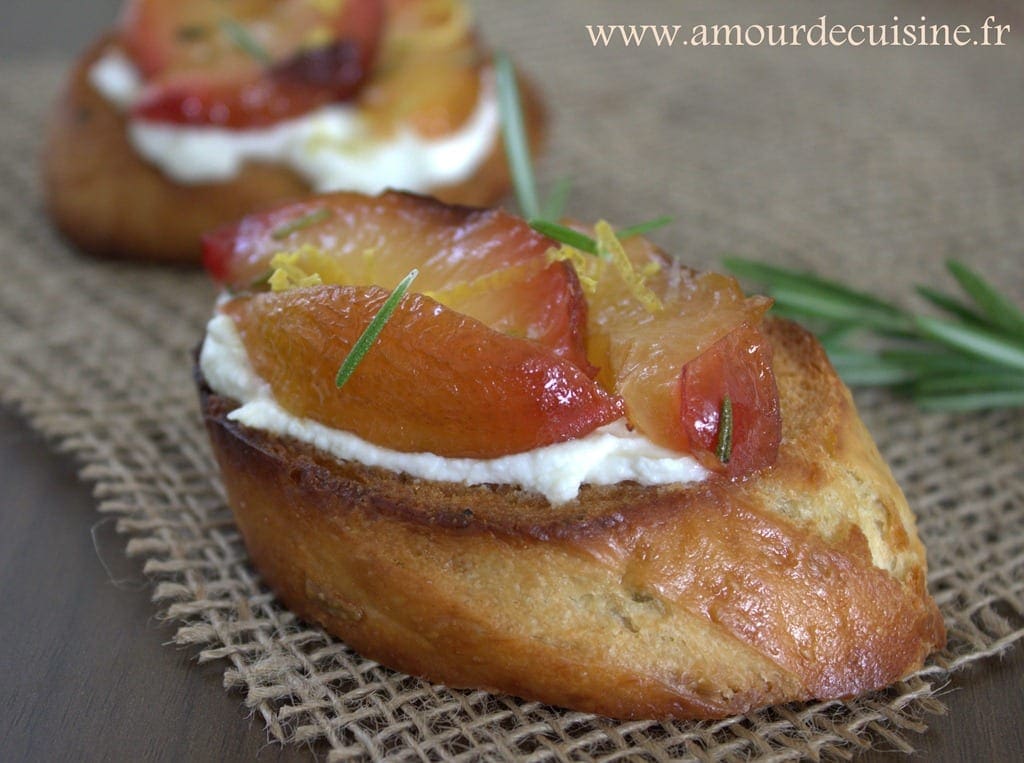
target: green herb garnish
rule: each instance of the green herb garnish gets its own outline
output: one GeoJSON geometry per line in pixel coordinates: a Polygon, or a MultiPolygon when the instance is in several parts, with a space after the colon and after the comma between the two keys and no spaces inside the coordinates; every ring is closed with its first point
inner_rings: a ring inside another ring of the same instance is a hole
{"type": "MultiPolygon", "coordinates": [[[[595,255],[599,254],[597,243],[595,239],[574,229],[546,219],[532,219],[528,223],[533,229],[559,242],[573,247],[587,253],[595,255]]],[[[621,241],[635,236],[644,234],[672,222],[672,217],[660,217],[655,219],[636,224],[616,231],[616,236],[621,241]]]]}
{"type": "Polygon", "coordinates": [[[561,224],[541,219],[533,219],[528,222],[533,229],[557,241],[593,255],[597,255],[597,244],[595,240],[587,235],[561,224]]]}
{"type": "Polygon", "coordinates": [[[541,212],[542,219],[552,221],[562,219],[571,188],[571,182],[569,178],[561,178],[556,183],[550,195],[541,212]]]}
{"type": "Polygon", "coordinates": [[[523,214],[528,218],[540,217],[540,205],[538,197],[518,85],[514,68],[508,56],[502,52],[495,56],[496,78],[503,139],[505,144],[507,157],[519,206],[523,214]]]}
{"type": "MultiPolygon", "coordinates": [[[[813,321],[838,372],[851,385],[892,386],[906,391],[924,408],[931,410],[967,410],[1024,406],[1024,311],[967,266],[953,260],[947,266],[971,302],[921,286],[918,293],[952,318],[942,319],[916,315],[888,302],[812,274],[732,258],[725,261],[728,268],[741,277],[764,284],[776,301],[772,311],[782,316],[813,321]],[[868,332],[871,346],[856,346],[854,342],[868,332]]],[[[497,80],[506,153],[520,209],[535,230],[555,240],[591,254],[598,254],[595,239],[558,223],[568,192],[567,181],[560,181],[547,204],[540,206],[514,71],[507,55],[496,57],[497,80]]],[[[617,230],[619,240],[645,233],[669,222],[667,217],[617,230]]],[[[731,440],[731,400],[723,401],[719,451],[731,440]],[[724,441],[727,403],[730,428],[724,441]]]]}
{"type": "MultiPolygon", "coordinates": [[[[520,212],[534,229],[558,241],[591,254],[597,254],[597,245],[594,239],[556,222],[563,216],[570,188],[570,180],[564,177],[557,182],[547,201],[542,205],[537,187],[520,95],[514,68],[508,56],[499,52],[495,57],[496,78],[502,130],[506,156],[520,212]]],[[[627,227],[616,232],[620,240],[647,233],[672,222],[672,218],[663,216],[627,227]]]]}
{"type": "Polygon", "coordinates": [[[418,269],[412,269],[395,288],[357,340],[341,365],[336,376],[336,387],[340,388],[345,384],[374,343],[412,283],[418,275],[418,269]]]}
{"type": "Polygon", "coordinates": [[[946,265],[961,287],[971,298],[984,314],[985,318],[995,326],[1015,335],[1024,335],[1024,313],[978,274],[956,261],[949,261],[946,265]]]}
{"type": "Polygon", "coordinates": [[[331,215],[331,211],[327,208],[321,208],[275,228],[270,235],[275,240],[282,240],[297,231],[305,229],[313,226],[328,219],[331,215]]]}
{"type": "Polygon", "coordinates": [[[616,236],[621,240],[625,240],[637,236],[645,235],[652,231],[665,226],[673,222],[673,218],[668,216],[662,216],[656,218],[619,229],[616,232],[616,236]]]}
{"type": "Polygon", "coordinates": [[[728,464],[731,458],[733,442],[733,410],[731,400],[727,393],[723,399],[720,411],[718,434],[716,450],[716,456],[722,464],[728,464]]]}
{"type": "Polygon", "coordinates": [[[223,18],[219,23],[221,29],[234,45],[263,65],[267,66],[274,62],[269,53],[250,33],[243,25],[231,18],[223,18]]]}
{"type": "Polygon", "coordinates": [[[785,316],[811,320],[837,371],[851,386],[886,386],[905,392],[925,410],[963,411],[1024,406],[1024,312],[975,271],[959,261],[948,261],[947,267],[965,294],[966,299],[925,287],[918,287],[916,293],[949,316],[941,318],[922,315],[814,275],[730,257],[724,263],[736,275],[764,284],[775,301],[773,311],[785,316]]]}

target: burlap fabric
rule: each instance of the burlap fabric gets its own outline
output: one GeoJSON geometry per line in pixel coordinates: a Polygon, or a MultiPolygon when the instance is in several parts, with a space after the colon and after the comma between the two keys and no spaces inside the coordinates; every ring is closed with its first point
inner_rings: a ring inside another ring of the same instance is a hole
{"type": "MultiPolygon", "coordinates": [[[[0,396],[63,450],[73,453],[96,488],[100,511],[117,516],[128,554],[144,559],[161,613],[180,624],[176,642],[197,647],[199,661],[223,660],[227,688],[239,691],[277,740],[313,743],[334,761],[367,756],[403,759],[524,757],[530,760],[845,757],[876,740],[906,750],[908,733],[941,707],[934,695],[953,669],[1004,649],[1024,635],[1024,417],[1020,410],[968,416],[924,415],[887,394],[859,395],[862,412],[915,507],[932,566],[929,581],[950,629],[949,647],[918,674],[888,691],[848,701],[774,708],[716,723],[622,723],[477,692],[448,690],[382,668],[293,617],[261,586],[225,506],[196,409],[189,358],[212,304],[213,291],[200,273],[93,261],[75,255],[54,236],[43,215],[35,160],[45,113],[67,61],[3,66],[0,87],[0,349],[0,396]]],[[[697,265],[708,265],[725,252],[818,269],[894,297],[908,298],[913,282],[944,285],[942,260],[953,255],[982,268],[1019,301],[1024,301],[1024,17],[1020,3],[995,4],[981,16],[958,3],[900,4],[906,16],[977,25],[991,12],[1015,31],[1004,48],[827,49],[594,49],[583,26],[589,23],[808,23],[825,11],[820,3],[787,3],[784,11],[762,3],[559,2],[479,3],[487,37],[512,51],[547,93],[555,123],[543,175],[575,177],[571,212],[625,223],[668,212],[678,221],[658,239],[697,265]]],[[[835,21],[883,23],[893,15],[891,3],[862,3],[835,21]]]]}

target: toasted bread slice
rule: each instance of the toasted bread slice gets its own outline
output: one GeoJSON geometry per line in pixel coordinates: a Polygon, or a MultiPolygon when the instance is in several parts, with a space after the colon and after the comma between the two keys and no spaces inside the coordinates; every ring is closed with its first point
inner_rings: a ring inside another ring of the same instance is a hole
{"type": "Polygon", "coordinates": [[[713,475],[703,483],[655,487],[625,483],[610,487],[584,487],[577,500],[554,507],[538,495],[508,486],[473,486],[427,481],[328,457],[306,444],[240,426],[226,417],[238,403],[213,393],[199,377],[202,407],[228,495],[255,566],[285,604],[307,620],[319,623],[360,653],[391,667],[456,687],[479,687],[618,718],[718,718],[779,702],[845,697],[885,686],[919,668],[927,655],[946,641],[941,615],[926,589],[926,561],[910,508],[855,411],[851,398],[814,338],[791,322],[767,321],[782,409],[783,441],[776,465],[739,482],[713,475]]]}
{"type": "MultiPolygon", "coordinates": [[[[51,117],[42,160],[46,200],[52,218],[68,239],[82,250],[101,256],[175,262],[199,262],[201,253],[199,236],[207,231],[280,201],[306,196],[312,192],[306,181],[286,166],[260,162],[248,162],[233,180],[215,183],[183,184],[174,181],[137,154],[127,137],[127,117],[103,97],[89,81],[89,72],[94,63],[119,43],[112,34],[98,41],[77,63],[51,117]]],[[[498,200],[509,188],[510,178],[500,138],[486,160],[465,181],[431,189],[429,193],[446,202],[485,206],[498,200]]],[[[522,82],[524,112],[531,144],[539,149],[546,119],[538,94],[527,82],[522,82]]]]}

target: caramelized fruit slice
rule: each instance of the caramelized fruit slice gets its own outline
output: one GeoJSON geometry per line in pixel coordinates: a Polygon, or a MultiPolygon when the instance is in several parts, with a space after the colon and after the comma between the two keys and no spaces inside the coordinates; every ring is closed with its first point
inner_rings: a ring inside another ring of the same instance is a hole
{"type": "Polygon", "coordinates": [[[471,117],[479,101],[481,86],[481,67],[472,53],[458,51],[449,53],[435,53],[410,56],[400,65],[382,69],[380,73],[360,94],[360,103],[376,134],[391,134],[399,127],[408,127],[424,138],[439,138],[453,133],[471,117]]]}
{"type": "Polygon", "coordinates": [[[445,205],[424,197],[392,192],[373,197],[347,193],[327,195],[247,217],[240,222],[208,234],[203,241],[205,266],[217,281],[239,292],[266,274],[275,252],[302,252],[304,247],[327,254],[335,266],[330,270],[316,268],[325,282],[346,285],[377,285],[391,288],[414,267],[421,271],[415,285],[417,292],[429,294],[441,303],[510,336],[533,340],[589,373],[593,371],[585,355],[586,304],[576,276],[567,263],[549,263],[546,254],[552,242],[506,212],[445,205]]]}
{"type": "Polygon", "coordinates": [[[681,375],[681,419],[690,450],[705,467],[739,477],[770,465],[775,461],[781,439],[781,423],[777,391],[771,364],[771,348],[763,332],[756,326],[741,324],[685,365],[681,375]],[[729,398],[732,410],[731,454],[727,463],[723,465],[716,454],[721,423],[722,402],[726,394],[729,398]]]}
{"type": "Polygon", "coordinates": [[[637,298],[635,290],[607,264],[598,275],[589,301],[588,348],[590,360],[600,368],[600,378],[607,388],[623,397],[631,424],[652,440],[669,448],[690,452],[709,468],[737,477],[774,463],[781,435],[777,390],[771,367],[770,347],[758,326],[771,301],[761,297],[746,298],[734,278],[714,273],[696,273],[671,262],[644,239],[633,239],[626,244],[626,253],[637,275],[656,266],[656,272],[647,272],[644,285],[661,301],[663,309],[652,312],[637,298]],[[720,410],[727,394],[733,407],[733,446],[730,461],[724,465],[716,456],[720,410]]]}
{"type": "Polygon", "coordinates": [[[391,134],[398,126],[409,127],[422,136],[436,138],[453,132],[471,116],[477,104],[480,92],[482,63],[474,37],[469,10],[465,0],[386,0],[388,20],[374,77],[360,93],[360,105],[377,134],[391,134]]]}
{"type": "Polygon", "coordinates": [[[373,65],[384,22],[383,0],[178,0],[130,0],[122,17],[121,29],[126,48],[147,78],[147,87],[133,112],[139,118],[173,123],[212,124],[235,128],[261,126],[301,114],[326,103],[349,98],[359,89],[373,65]]]}
{"type": "Polygon", "coordinates": [[[335,373],[357,339],[389,294],[376,287],[320,286],[234,299],[222,308],[236,321],[255,371],[270,384],[277,401],[290,412],[354,433],[371,442],[400,451],[429,452],[452,457],[493,458],[578,437],[621,416],[621,404],[575,366],[533,344],[507,337],[418,293],[405,296],[370,350],[342,389],[335,388],[335,373]]]}

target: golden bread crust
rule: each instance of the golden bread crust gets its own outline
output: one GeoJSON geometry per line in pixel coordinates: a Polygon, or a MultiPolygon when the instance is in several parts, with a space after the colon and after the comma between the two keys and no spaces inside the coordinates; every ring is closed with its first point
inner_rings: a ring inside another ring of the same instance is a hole
{"type": "Polygon", "coordinates": [[[736,484],[716,476],[696,485],[645,488],[634,484],[584,488],[577,500],[552,508],[542,497],[513,488],[429,482],[328,457],[303,444],[239,426],[226,417],[237,404],[200,385],[204,414],[231,505],[255,565],[286,605],[308,620],[319,622],[359,652],[392,667],[454,686],[480,687],[619,718],[718,718],[776,702],[848,696],[884,686],[916,669],[945,639],[942,619],[925,586],[925,556],[905,500],[858,418],[850,397],[815,340],[793,323],[768,321],[785,428],[777,465],[736,484]]]}
{"type": "MultiPolygon", "coordinates": [[[[49,212],[60,230],[80,249],[99,256],[172,262],[198,262],[201,254],[200,236],[207,231],[279,202],[311,195],[311,189],[301,177],[285,166],[249,161],[231,181],[185,185],[172,180],[137,154],[127,137],[127,118],[90,85],[90,67],[118,42],[113,34],[97,41],[77,62],[50,118],[42,162],[45,194],[49,212]]],[[[471,177],[462,182],[431,189],[431,194],[446,202],[485,206],[498,200],[511,186],[500,139],[489,156],[471,177]]],[[[524,110],[532,146],[539,148],[544,134],[545,114],[538,94],[523,81],[524,110]]]]}

